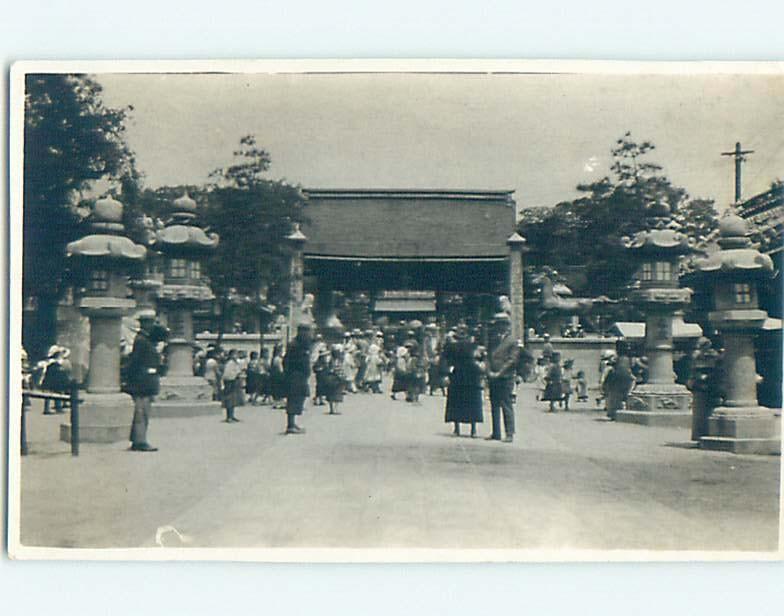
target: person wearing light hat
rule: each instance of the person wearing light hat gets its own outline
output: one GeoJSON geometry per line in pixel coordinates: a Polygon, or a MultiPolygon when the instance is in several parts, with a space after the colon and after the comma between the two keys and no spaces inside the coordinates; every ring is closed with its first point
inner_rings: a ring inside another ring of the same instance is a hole
{"type": "Polygon", "coordinates": [[[492,432],[487,440],[501,440],[501,416],[503,415],[505,435],[504,441],[512,443],[515,432],[515,422],[513,401],[514,397],[514,380],[519,360],[520,348],[517,340],[511,335],[511,322],[508,313],[502,312],[496,314],[493,320],[489,354],[488,359],[488,382],[492,421],[492,432]]]}
{"type": "Polygon", "coordinates": [[[130,436],[131,446],[129,450],[139,452],[153,452],[158,450],[147,442],[147,433],[149,422],[149,417],[153,399],[159,392],[159,378],[160,356],[156,348],[158,335],[154,335],[161,326],[156,326],[156,316],[154,310],[143,310],[137,316],[140,328],[136,336],[128,362],[128,390],[134,400],[134,414],[130,436]]]}
{"type": "MultiPolygon", "coordinates": [[[[69,359],[70,351],[65,347],[57,345],[53,345],[48,349],[47,358],[43,365],[43,372],[41,375],[41,385],[42,389],[56,393],[66,394],[70,392],[72,366],[69,359]]],[[[64,413],[64,402],[61,400],[54,400],[55,413],[64,413]]],[[[49,400],[45,400],[44,405],[44,415],[55,414],[49,410],[49,400]]]]}

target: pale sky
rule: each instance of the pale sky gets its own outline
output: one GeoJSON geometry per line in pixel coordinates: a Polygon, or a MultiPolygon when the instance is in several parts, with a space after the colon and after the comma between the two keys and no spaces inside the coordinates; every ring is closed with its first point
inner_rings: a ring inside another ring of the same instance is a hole
{"type": "Polygon", "coordinates": [[[736,141],[755,152],[744,166],[744,198],[767,189],[773,180],[784,177],[784,78],[772,76],[652,76],[596,75],[288,74],[284,75],[156,74],[102,74],[96,77],[104,87],[104,101],[111,106],[134,105],[126,134],[148,186],[203,183],[212,169],[229,164],[241,135],[252,133],[273,158],[269,176],[313,188],[407,188],[514,189],[519,207],[550,205],[576,196],[575,186],[609,174],[610,148],[628,129],[637,140],[651,140],[657,145],[650,159],[663,165],[669,177],[696,197],[714,198],[720,208],[733,200],[733,162],[719,153],[733,149],[736,141]]]}

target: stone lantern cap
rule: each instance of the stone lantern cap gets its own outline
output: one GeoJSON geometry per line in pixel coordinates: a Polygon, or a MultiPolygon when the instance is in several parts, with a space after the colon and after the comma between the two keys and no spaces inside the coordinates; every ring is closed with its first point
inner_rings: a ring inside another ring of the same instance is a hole
{"type": "Polygon", "coordinates": [[[121,260],[143,260],[146,255],[146,248],[135,243],[123,235],[124,227],[122,223],[123,204],[109,196],[96,201],[94,205],[90,220],[90,229],[96,232],[67,244],[66,249],[66,256],[73,257],[106,258],[121,260]]]}
{"type": "Polygon", "coordinates": [[[648,207],[647,217],[648,229],[637,233],[632,238],[623,238],[624,246],[633,253],[641,256],[652,255],[670,256],[675,257],[692,252],[694,248],[694,241],[679,230],[680,226],[676,221],[672,220],[670,206],[658,200],[648,207]]]}
{"type": "Polygon", "coordinates": [[[680,255],[690,253],[693,249],[693,244],[690,238],[684,234],[676,230],[667,228],[639,232],[625,242],[626,247],[632,251],[642,253],[680,255]]]}
{"type": "Polygon", "coordinates": [[[210,251],[216,248],[219,242],[219,236],[214,233],[206,233],[196,221],[197,203],[186,192],[174,201],[174,212],[170,220],[165,227],[157,232],[155,242],[156,247],[163,252],[176,251],[182,249],[199,252],[204,251],[210,251]]]}
{"type": "Polygon", "coordinates": [[[300,227],[300,223],[294,223],[294,229],[285,239],[291,243],[296,244],[304,244],[307,240],[307,236],[302,232],[300,227]]]}
{"type": "Polygon", "coordinates": [[[769,256],[760,252],[752,246],[746,221],[731,211],[720,220],[718,243],[721,249],[708,257],[697,261],[695,265],[697,270],[706,274],[742,274],[763,277],[771,277],[774,272],[773,262],[769,256]]]}
{"type": "Polygon", "coordinates": [[[527,240],[518,233],[514,232],[506,241],[507,245],[511,248],[516,249],[524,249],[527,244],[527,240]]]}
{"type": "Polygon", "coordinates": [[[156,246],[163,251],[169,248],[191,248],[209,250],[216,248],[219,242],[219,236],[214,233],[207,233],[201,228],[196,226],[177,224],[172,224],[158,231],[156,238],[156,246]]]}

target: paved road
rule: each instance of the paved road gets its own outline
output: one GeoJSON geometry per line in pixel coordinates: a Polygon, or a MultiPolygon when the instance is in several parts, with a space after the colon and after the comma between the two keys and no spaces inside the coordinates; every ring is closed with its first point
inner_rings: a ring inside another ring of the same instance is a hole
{"type": "MultiPolygon", "coordinates": [[[[22,460],[22,542],[28,545],[95,547],[155,546],[156,529],[170,525],[189,537],[190,545],[205,547],[363,547],[768,550],[777,547],[780,459],[700,451],[689,446],[687,431],[610,423],[594,410],[549,415],[525,389],[518,405],[519,436],[513,445],[450,435],[451,428],[443,423],[443,397],[424,398],[420,407],[390,400],[386,395],[348,395],[341,417],[326,416],[322,407],[310,407],[304,418],[307,435],[282,436],[283,412],[264,407],[239,408],[240,424],[223,424],[217,417],[153,420],[150,439],[162,449],[153,455],[125,452],[126,445],[84,445],[79,459],[71,459],[64,444],[56,442],[57,419],[30,413],[31,455],[22,460]]],[[[172,532],[163,538],[167,545],[179,544],[172,532]]],[[[489,432],[488,417],[480,432],[489,432]]]]}

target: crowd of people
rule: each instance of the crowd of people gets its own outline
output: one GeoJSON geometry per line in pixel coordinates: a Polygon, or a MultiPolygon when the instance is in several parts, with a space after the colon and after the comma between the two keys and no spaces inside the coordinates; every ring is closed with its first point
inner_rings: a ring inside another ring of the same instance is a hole
{"type": "MultiPolygon", "coordinates": [[[[514,402],[518,383],[536,379],[539,391],[536,399],[550,403],[547,411],[570,410],[570,401],[588,402],[588,386],[585,370],[575,370],[572,358],[563,358],[545,334],[541,356],[535,359],[511,333],[511,322],[507,312],[496,314],[484,335],[462,323],[444,332],[434,323],[386,336],[381,330],[353,330],[345,333],[340,341],[327,341],[307,323],[300,325],[295,338],[285,347],[281,344],[260,351],[226,350],[213,346],[194,352],[194,374],[204,377],[212,389],[212,398],[223,403],[226,423],[240,422],[236,408],[248,405],[266,405],[287,411],[286,434],[300,434],[306,431],[296,422],[309,398],[314,406],[328,406],[329,415],[338,415],[345,396],[363,393],[378,396],[386,391],[392,399],[418,405],[423,394],[446,396],[444,421],[453,425],[453,434],[460,436],[462,424],[470,426],[470,437],[477,437],[477,424],[483,423],[485,399],[489,399],[493,427],[488,439],[512,442],[515,434],[514,402]]],[[[151,403],[157,394],[166,329],[157,323],[154,311],[139,314],[140,327],[124,371],[125,390],[133,396],[135,408],[131,439],[133,451],[156,451],[145,439],[151,403]]],[[[609,418],[613,421],[635,386],[646,379],[647,363],[644,357],[633,358],[607,350],[600,357],[598,405],[603,403],[609,418]]],[[[27,387],[62,393],[70,391],[72,379],[68,348],[53,345],[45,357],[32,368],[27,387]]],[[[55,401],[53,412],[46,401],[45,414],[64,412],[62,401],[55,401]]]]}

